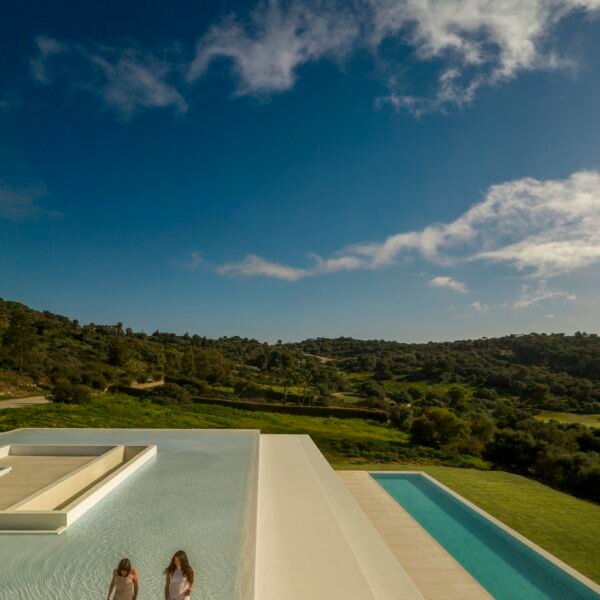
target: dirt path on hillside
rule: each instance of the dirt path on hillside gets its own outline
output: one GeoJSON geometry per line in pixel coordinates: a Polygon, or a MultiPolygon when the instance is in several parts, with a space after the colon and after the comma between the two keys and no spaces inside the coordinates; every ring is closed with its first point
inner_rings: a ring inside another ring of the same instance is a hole
{"type": "Polygon", "coordinates": [[[17,408],[24,408],[29,406],[33,406],[37,405],[51,403],[45,396],[32,396],[30,397],[18,398],[14,399],[0,400],[0,409],[17,408]]]}

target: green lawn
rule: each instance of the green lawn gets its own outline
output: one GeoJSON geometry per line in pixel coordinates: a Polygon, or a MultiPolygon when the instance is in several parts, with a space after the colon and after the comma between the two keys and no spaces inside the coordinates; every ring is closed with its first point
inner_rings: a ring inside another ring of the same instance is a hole
{"type": "Polygon", "coordinates": [[[473,388],[467,385],[459,384],[434,383],[423,381],[411,381],[402,379],[401,379],[383,381],[382,383],[386,391],[395,392],[406,391],[410,388],[417,388],[424,394],[430,392],[436,394],[440,397],[444,397],[450,388],[457,387],[463,389],[466,399],[470,398],[473,394],[473,388]]]}
{"type": "Polygon", "coordinates": [[[446,455],[438,451],[411,445],[406,434],[388,425],[361,419],[341,419],[330,417],[314,417],[242,410],[228,407],[205,404],[195,404],[188,406],[164,406],[122,395],[105,394],[95,397],[89,405],[52,404],[20,409],[5,409],[0,412],[0,431],[23,427],[117,427],[160,428],[246,428],[259,429],[265,433],[309,434],[328,459],[351,459],[364,462],[407,461],[427,464],[436,463],[453,465],[486,466],[482,461],[465,456],[446,455]]]}
{"type": "Polygon", "coordinates": [[[373,374],[372,372],[353,372],[351,373],[345,373],[346,378],[351,382],[361,383],[367,380],[372,378],[373,374]]]}
{"type": "Polygon", "coordinates": [[[560,492],[524,477],[500,471],[485,471],[438,466],[414,466],[382,464],[358,465],[343,461],[332,461],[333,467],[341,469],[382,470],[420,470],[424,471],[567,563],[600,584],[600,506],[560,492]]]}
{"type": "Polygon", "coordinates": [[[358,394],[349,392],[343,393],[345,392],[339,392],[332,394],[338,402],[345,404],[356,404],[361,402],[365,400],[365,396],[358,394]]]}
{"type": "Polygon", "coordinates": [[[554,420],[560,423],[573,423],[585,425],[592,427],[596,427],[600,428],[600,415],[586,415],[567,413],[561,412],[543,411],[535,417],[538,419],[544,421],[554,420]]]}
{"type": "MultiPolygon", "coordinates": [[[[286,394],[286,389],[283,385],[267,384],[262,384],[262,387],[265,389],[274,391],[282,394],[286,394]]],[[[296,386],[292,385],[287,387],[287,393],[291,395],[300,396],[307,391],[301,386],[296,386]]]]}
{"type": "MultiPolygon", "coordinates": [[[[465,393],[465,397],[468,399],[472,397],[474,389],[470,386],[465,384],[458,384],[436,383],[425,381],[412,381],[401,377],[391,380],[379,381],[387,392],[397,392],[406,391],[410,388],[417,388],[424,394],[431,392],[441,397],[445,396],[450,388],[459,387],[463,389],[465,393]]],[[[358,390],[362,384],[373,377],[373,373],[365,372],[359,373],[347,373],[346,376],[354,389],[358,390]]]]}

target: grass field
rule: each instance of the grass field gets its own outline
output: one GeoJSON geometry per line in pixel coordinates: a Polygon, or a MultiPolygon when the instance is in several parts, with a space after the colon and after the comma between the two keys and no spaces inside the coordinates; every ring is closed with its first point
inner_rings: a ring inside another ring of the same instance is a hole
{"type": "Polygon", "coordinates": [[[473,389],[469,385],[459,384],[433,383],[422,381],[410,381],[402,379],[396,379],[382,382],[386,391],[395,392],[406,391],[412,387],[420,390],[423,394],[432,393],[442,397],[446,395],[449,389],[456,387],[462,388],[467,399],[471,397],[473,393],[473,389]]]}
{"type": "Polygon", "coordinates": [[[410,444],[407,434],[387,425],[361,419],[339,419],[331,417],[314,417],[252,411],[206,404],[195,404],[187,406],[170,405],[164,406],[118,394],[107,394],[96,397],[90,404],[79,405],[51,404],[23,409],[7,409],[0,411],[0,432],[21,427],[108,427],[167,428],[244,428],[259,429],[264,433],[309,434],[328,459],[352,459],[364,462],[404,461],[417,462],[425,464],[438,463],[460,466],[464,465],[486,468],[486,463],[473,457],[443,454],[439,451],[410,444]]]}
{"type": "Polygon", "coordinates": [[[338,469],[387,470],[423,470],[461,495],[598,583],[600,582],[600,506],[560,492],[524,477],[500,471],[486,471],[438,466],[414,466],[382,464],[358,465],[343,461],[332,461],[332,465],[338,469]]]}
{"type": "Polygon", "coordinates": [[[365,397],[359,394],[349,392],[343,393],[345,392],[338,392],[333,394],[337,402],[344,404],[356,404],[361,402],[365,400],[365,397]]]}
{"type": "MultiPolygon", "coordinates": [[[[400,377],[392,380],[385,380],[380,382],[387,392],[397,392],[406,391],[410,388],[415,388],[419,390],[424,394],[428,393],[432,393],[441,397],[445,396],[450,388],[459,387],[463,389],[467,399],[473,395],[473,387],[463,384],[432,383],[425,381],[411,381],[400,377]]],[[[355,391],[359,391],[361,384],[372,378],[373,374],[368,372],[363,372],[359,373],[349,373],[346,375],[348,379],[355,391]]]]}
{"type": "Polygon", "coordinates": [[[547,421],[554,420],[560,423],[574,423],[600,428],[600,415],[584,415],[560,412],[544,411],[535,417],[543,421],[547,421]]]}

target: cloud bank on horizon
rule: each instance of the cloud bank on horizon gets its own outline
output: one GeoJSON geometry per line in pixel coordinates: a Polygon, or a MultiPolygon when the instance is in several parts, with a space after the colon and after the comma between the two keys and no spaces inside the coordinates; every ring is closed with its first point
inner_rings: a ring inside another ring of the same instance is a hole
{"type": "Polygon", "coordinates": [[[296,84],[300,66],[322,60],[343,61],[357,51],[367,51],[375,58],[383,75],[386,92],[375,100],[375,105],[407,110],[416,115],[470,103],[480,88],[510,80],[522,72],[573,66],[573,59],[554,49],[552,35],[562,20],[575,13],[593,16],[600,10],[600,0],[451,0],[437,1],[415,0],[359,0],[351,3],[292,0],[288,2],[268,0],[257,4],[247,15],[231,14],[210,26],[199,38],[192,56],[176,42],[158,52],[145,49],[140,43],[130,42],[117,48],[93,43],[75,43],[41,35],[36,41],[36,51],[30,62],[32,78],[42,85],[59,84],[71,92],[90,94],[126,120],[140,111],[153,108],[165,108],[184,114],[192,101],[193,88],[203,80],[216,60],[229,61],[237,96],[266,96],[287,91],[296,84]],[[392,40],[410,49],[412,60],[437,66],[437,74],[428,94],[418,95],[401,74],[403,65],[384,51],[384,45],[392,40]]]}
{"type": "MultiPolygon", "coordinates": [[[[328,259],[311,254],[313,264],[306,267],[296,267],[270,261],[251,253],[239,262],[222,265],[218,269],[219,273],[242,276],[265,276],[290,281],[296,281],[306,277],[359,269],[377,269],[391,265],[401,256],[418,255],[433,264],[446,267],[472,261],[485,261],[506,264],[537,279],[544,279],[559,275],[600,262],[600,172],[580,171],[563,180],[541,180],[525,178],[491,186],[482,200],[450,223],[430,224],[420,230],[397,233],[379,242],[357,243],[341,249],[328,259]]],[[[459,292],[466,292],[466,285],[446,276],[438,276],[429,283],[434,287],[447,287],[459,292]]]]}

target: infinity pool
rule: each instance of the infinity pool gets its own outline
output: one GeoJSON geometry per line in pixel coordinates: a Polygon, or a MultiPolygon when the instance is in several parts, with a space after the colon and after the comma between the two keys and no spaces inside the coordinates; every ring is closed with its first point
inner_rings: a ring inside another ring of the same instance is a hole
{"type": "Polygon", "coordinates": [[[416,474],[372,474],[379,484],[471,574],[496,600],[598,600],[600,596],[570,575],[422,475],[416,474]]]}
{"type": "Polygon", "coordinates": [[[163,571],[173,553],[180,548],[186,550],[197,574],[198,586],[193,598],[207,600],[237,600],[245,598],[253,579],[253,542],[247,538],[254,535],[256,498],[256,468],[258,452],[258,432],[205,430],[145,430],[44,429],[40,430],[22,430],[0,435],[1,444],[157,444],[157,455],[85,514],[61,535],[0,535],[0,600],[86,600],[106,597],[110,575],[121,557],[128,556],[140,574],[140,600],[154,600],[164,596],[163,571]]]}

